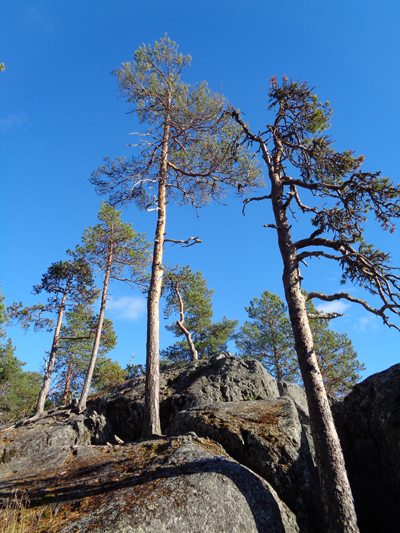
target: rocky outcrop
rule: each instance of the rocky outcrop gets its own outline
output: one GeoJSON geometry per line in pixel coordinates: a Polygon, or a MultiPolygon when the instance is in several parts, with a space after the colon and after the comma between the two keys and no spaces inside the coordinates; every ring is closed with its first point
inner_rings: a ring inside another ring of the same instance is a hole
{"type": "Polygon", "coordinates": [[[103,415],[95,413],[75,414],[69,409],[57,409],[43,414],[40,418],[21,421],[7,431],[0,432],[0,463],[7,463],[22,457],[28,457],[46,448],[56,448],[74,446],[83,446],[93,444],[103,444],[116,441],[111,427],[103,415]]]}
{"type": "Polygon", "coordinates": [[[353,390],[344,400],[333,405],[333,413],[345,456],[346,466],[354,497],[361,533],[396,533],[400,531],[400,363],[383,372],[371,376],[361,383],[355,386],[353,390]]]}
{"type": "Polygon", "coordinates": [[[299,533],[295,517],[267,482],[229,457],[219,445],[189,435],[172,439],[160,439],[122,446],[84,446],[47,448],[2,466],[1,498],[12,498],[13,490],[28,491],[33,513],[24,512],[25,525],[40,531],[66,533],[89,530],[93,533],[123,532],[138,533],[213,533],[217,532],[250,533],[299,533]]]}
{"type": "MultiPolygon", "coordinates": [[[[49,412],[39,419],[19,422],[16,426],[0,430],[0,496],[8,506],[13,499],[30,499],[30,508],[23,514],[35,522],[32,531],[74,531],[189,532],[218,531],[318,533],[322,531],[322,508],[307,406],[304,391],[296,385],[276,382],[258,362],[241,360],[227,353],[207,360],[171,368],[161,374],[161,419],[166,438],[139,442],[142,425],[144,378],[137,378],[90,398],[87,411],[79,415],[65,408],[49,412]]],[[[335,403],[333,409],[355,498],[361,533],[375,531],[400,532],[400,518],[397,504],[400,498],[400,364],[383,373],[372,376],[356,387],[344,401],[335,403]]]]}
{"type": "Polygon", "coordinates": [[[300,422],[295,404],[287,397],[279,399],[241,402],[216,403],[179,412],[169,429],[169,433],[178,435],[193,431],[200,436],[209,438],[221,444],[229,455],[261,476],[270,483],[280,497],[296,515],[301,531],[321,531],[323,527],[322,505],[317,472],[311,456],[306,436],[300,422]]]}
{"type": "MultiPolygon", "coordinates": [[[[162,431],[166,433],[168,428],[172,424],[177,413],[190,408],[217,402],[256,400],[280,397],[276,380],[269,375],[259,362],[252,360],[243,360],[226,353],[205,360],[201,360],[190,363],[182,367],[174,367],[163,372],[160,376],[160,412],[162,431]]],[[[139,377],[125,382],[109,391],[92,396],[88,402],[88,408],[104,415],[114,428],[114,433],[124,441],[131,441],[139,439],[141,435],[144,400],[145,377],[139,377]]]]}

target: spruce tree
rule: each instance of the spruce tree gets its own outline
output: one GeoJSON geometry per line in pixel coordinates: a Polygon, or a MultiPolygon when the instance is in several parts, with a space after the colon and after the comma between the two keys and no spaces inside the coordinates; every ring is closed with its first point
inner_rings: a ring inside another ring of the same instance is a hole
{"type": "Polygon", "coordinates": [[[159,306],[162,288],[164,243],[173,242],[188,246],[201,241],[197,238],[179,239],[166,238],[166,223],[167,205],[171,202],[190,205],[197,209],[214,200],[220,201],[231,187],[238,190],[245,184],[248,188],[258,180],[259,172],[253,158],[249,157],[247,149],[238,142],[240,129],[227,111],[227,102],[221,94],[211,93],[205,82],[191,86],[183,82],[182,72],[192,59],[179,53],[177,45],[165,36],[152,46],[142,46],[135,53],[132,63],[125,63],[114,72],[117,78],[122,96],[130,103],[140,122],[148,124],[148,129],[142,133],[136,133],[137,142],[131,145],[137,149],[137,154],[130,159],[118,158],[113,161],[106,159],[105,164],[93,173],[91,180],[100,194],[109,194],[110,202],[114,204],[136,203],[139,208],[157,212],[151,279],[148,297],[148,311],[145,402],[143,436],[160,435],[159,402],[159,306]]]}

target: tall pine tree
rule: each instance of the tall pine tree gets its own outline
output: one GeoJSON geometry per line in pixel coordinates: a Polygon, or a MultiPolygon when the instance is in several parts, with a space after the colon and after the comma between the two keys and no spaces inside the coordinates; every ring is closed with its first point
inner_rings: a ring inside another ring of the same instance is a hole
{"type": "Polygon", "coordinates": [[[95,333],[92,352],[77,410],[82,411],[86,409],[86,403],[89,392],[94,371],[102,333],[109,284],[111,280],[121,281],[131,287],[136,286],[144,287],[148,281],[146,273],[151,257],[149,250],[150,243],[145,239],[145,235],[136,233],[133,229],[131,224],[124,223],[121,218],[121,211],[117,211],[114,207],[102,202],[98,216],[100,223],[94,227],[85,230],[82,239],[82,245],[77,247],[75,252],[71,252],[72,255],[86,261],[97,269],[103,275],[103,286],[99,317],[95,333]]]}
{"type": "Polygon", "coordinates": [[[92,181],[100,194],[109,193],[111,204],[135,202],[139,208],[157,212],[151,279],[148,297],[148,312],[145,401],[143,436],[161,435],[159,412],[159,308],[162,287],[164,243],[170,241],[186,246],[201,241],[197,238],[179,239],[166,238],[166,223],[167,205],[174,200],[179,204],[188,204],[198,209],[213,200],[221,201],[229,188],[239,189],[239,184],[250,187],[258,180],[259,172],[254,158],[249,157],[248,152],[238,141],[240,129],[227,111],[227,102],[221,94],[211,93],[205,82],[191,86],[183,82],[182,72],[192,59],[179,53],[177,45],[166,36],[152,46],[142,46],[135,53],[132,63],[125,63],[114,72],[118,80],[122,96],[131,104],[140,122],[149,124],[147,131],[137,134],[137,154],[130,159],[118,158],[114,161],[106,159],[105,164],[92,174],[92,181]]]}

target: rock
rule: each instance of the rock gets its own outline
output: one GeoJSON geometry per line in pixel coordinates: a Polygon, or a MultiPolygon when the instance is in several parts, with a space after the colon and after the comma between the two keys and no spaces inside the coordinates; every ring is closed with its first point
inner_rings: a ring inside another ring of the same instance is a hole
{"type": "Polygon", "coordinates": [[[292,399],[296,407],[302,427],[303,435],[307,440],[308,446],[315,465],[315,450],[313,441],[307,400],[305,390],[296,384],[283,381],[277,382],[279,393],[281,397],[288,397],[292,399]]]}
{"type": "Polygon", "coordinates": [[[335,403],[332,408],[343,450],[350,482],[353,493],[361,533],[377,532],[394,533],[400,531],[400,367],[399,363],[383,372],[373,375],[354,387],[353,391],[342,401],[335,403]]]}
{"type": "Polygon", "coordinates": [[[47,413],[37,419],[30,419],[20,422],[12,429],[0,432],[0,463],[6,463],[13,459],[29,456],[43,449],[66,447],[78,445],[103,444],[112,438],[113,434],[110,425],[103,415],[99,415],[95,412],[88,414],[73,414],[70,410],[60,409],[47,413]]]}
{"type": "Polygon", "coordinates": [[[259,401],[215,403],[211,405],[198,407],[179,412],[169,429],[169,433],[178,435],[192,431],[201,437],[207,437],[221,444],[229,455],[261,476],[270,483],[280,497],[295,514],[302,532],[318,532],[323,530],[322,504],[318,477],[300,421],[295,404],[289,397],[278,399],[259,401]]]}
{"type": "MultiPolygon", "coordinates": [[[[183,367],[175,367],[162,372],[160,376],[160,413],[162,429],[165,433],[179,411],[216,402],[255,400],[279,397],[277,382],[266,371],[259,362],[252,360],[244,360],[227,353],[187,364],[183,367]]],[[[87,403],[88,407],[105,416],[112,425],[116,434],[126,442],[137,440],[141,437],[144,400],[145,377],[139,377],[123,383],[109,391],[92,396],[87,403]]]]}
{"type": "Polygon", "coordinates": [[[295,517],[267,482],[226,455],[221,447],[207,440],[186,436],[170,439],[160,439],[122,446],[97,446],[95,455],[77,453],[81,447],[69,451],[65,448],[44,449],[32,455],[33,461],[29,458],[16,460],[12,472],[9,464],[0,467],[0,491],[2,497],[13,497],[13,488],[18,487],[20,492],[27,491],[33,509],[24,512],[24,525],[39,527],[41,531],[67,533],[89,530],[93,533],[123,532],[138,533],[225,533],[291,533],[300,532],[295,517]],[[49,465],[45,472],[40,467],[45,461],[49,465]]]}

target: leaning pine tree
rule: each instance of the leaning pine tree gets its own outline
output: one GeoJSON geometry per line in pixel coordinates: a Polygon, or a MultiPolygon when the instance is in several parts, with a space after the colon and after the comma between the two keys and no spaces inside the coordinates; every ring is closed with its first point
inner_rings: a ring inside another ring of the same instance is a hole
{"type": "Polygon", "coordinates": [[[122,96],[132,105],[140,123],[147,123],[149,127],[145,133],[137,133],[137,155],[131,159],[119,158],[113,161],[105,159],[105,164],[93,173],[91,180],[100,194],[109,194],[111,204],[127,204],[134,201],[139,208],[157,212],[157,216],[151,277],[148,298],[148,312],[145,401],[143,429],[143,437],[161,434],[159,411],[159,304],[162,286],[164,242],[175,242],[187,247],[201,240],[191,237],[186,240],[166,239],[166,220],[167,204],[175,200],[180,204],[189,204],[197,209],[213,200],[221,201],[230,186],[240,189],[239,184],[249,186],[257,182],[260,173],[254,159],[249,158],[247,149],[239,145],[240,129],[227,111],[227,102],[222,95],[210,92],[205,82],[191,86],[182,81],[181,72],[190,62],[191,58],[178,53],[178,46],[165,36],[152,47],[144,45],[136,51],[132,63],[125,63],[114,72],[118,80],[122,96]]]}
{"type": "Polygon", "coordinates": [[[84,259],[76,259],[71,261],[53,263],[42,277],[41,284],[33,287],[34,294],[39,294],[44,291],[48,294],[47,304],[38,303],[30,307],[15,303],[7,309],[9,324],[20,323],[23,329],[28,330],[33,324],[35,331],[43,330],[54,331],[52,346],[44,372],[43,385],[39,394],[35,415],[37,417],[43,413],[46,400],[48,396],[59,343],[62,337],[60,334],[65,310],[79,304],[86,305],[91,305],[98,296],[98,291],[94,286],[91,266],[84,259]],[[48,316],[48,314],[57,316],[56,321],[48,316]]]}
{"type": "Polygon", "coordinates": [[[388,312],[400,315],[400,278],[390,266],[389,255],[366,243],[363,237],[365,216],[370,210],[383,228],[394,232],[393,220],[400,215],[399,197],[400,188],[378,173],[360,171],[363,156],[355,158],[351,151],[335,152],[332,140],[323,133],[329,126],[331,114],[329,102],[322,104],[307,83],[290,82],[285,76],[281,85],[272,77],[269,93],[270,109],[275,111],[275,118],[262,133],[254,134],[242,120],[240,114],[232,109],[232,115],[242,128],[245,140],[258,147],[267,167],[271,186],[271,194],[246,201],[267,199],[271,202],[275,223],[265,225],[276,231],[284,267],[283,276],[284,289],[294,336],[297,355],[308,401],[326,518],[326,530],[332,533],[358,531],[357,521],[352,495],[345,468],[343,456],[313,345],[313,339],[307,314],[306,301],[311,298],[329,301],[344,299],[361,304],[367,310],[382,318],[385,324],[400,329],[389,321],[388,312]],[[375,308],[363,300],[344,292],[328,295],[318,292],[302,293],[299,263],[314,257],[322,258],[335,262],[342,268],[343,282],[350,281],[365,288],[383,302],[375,308]],[[304,238],[294,242],[291,233],[290,215],[295,206],[302,213],[313,217],[314,230],[304,238]],[[306,205],[301,198],[302,193],[311,194],[317,206],[306,205]]]}

